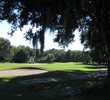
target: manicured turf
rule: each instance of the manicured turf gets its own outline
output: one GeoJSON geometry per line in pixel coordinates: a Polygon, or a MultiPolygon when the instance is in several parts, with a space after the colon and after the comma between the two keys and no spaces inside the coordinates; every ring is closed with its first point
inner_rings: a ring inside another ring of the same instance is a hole
{"type": "MultiPolygon", "coordinates": [[[[82,98],[82,96],[74,96],[70,91],[70,94],[66,96],[64,95],[61,96],[59,93],[63,92],[60,90],[65,90],[69,87],[79,86],[86,87],[86,83],[90,83],[94,81],[87,80],[67,80],[63,82],[55,82],[45,83],[30,85],[23,85],[18,83],[19,80],[27,79],[44,78],[52,77],[55,78],[65,78],[72,74],[76,72],[79,74],[83,74],[80,72],[84,72],[85,73],[89,71],[89,72],[99,70],[103,68],[102,66],[92,65],[87,65],[80,63],[71,62],[69,63],[56,63],[41,65],[33,65],[25,64],[7,63],[1,63],[0,66],[0,70],[14,69],[18,68],[27,67],[34,67],[43,69],[48,70],[49,70],[49,72],[37,75],[31,76],[13,77],[0,77],[0,100],[81,100],[80,97],[82,98]],[[64,72],[61,70],[67,71],[69,72],[64,72]],[[57,93],[56,91],[57,89],[57,93]]],[[[86,99],[84,98],[84,100],[88,100],[86,99]]],[[[90,86],[91,85],[87,84],[88,85],[90,86]]]]}
{"type": "Polygon", "coordinates": [[[19,68],[26,67],[33,67],[42,69],[50,71],[57,71],[55,70],[63,71],[61,70],[66,71],[76,70],[87,71],[96,71],[102,69],[103,67],[99,65],[88,65],[78,62],[71,62],[67,63],[59,63],[45,64],[38,65],[32,64],[25,64],[11,63],[0,63],[0,70],[6,70],[19,68]]]}
{"type": "Polygon", "coordinates": [[[102,66],[98,65],[86,65],[82,63],[74,62],[71,62],[67,63],[55,63],[46,65],[42,65],[38,67],[44,69],[51,71],[60,70],[68,71],[75,70],[88,71],[94,71],[102,69],[102,66]]]}
{"type": "Polygon", "coordinates": [[[24,63],[0,63],[0,70],[7,70],[19,68],[26,67],[36,67],[36,65],[32,65],[24,63]]]}

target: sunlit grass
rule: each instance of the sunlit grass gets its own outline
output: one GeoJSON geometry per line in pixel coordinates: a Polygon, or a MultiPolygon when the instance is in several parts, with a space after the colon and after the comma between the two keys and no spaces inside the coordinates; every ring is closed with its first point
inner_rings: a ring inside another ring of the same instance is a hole
{"type": "Polygon", "coordinates": [[[64,71],[78,70],[85,71],[96,71],[104,68],[100,65],[87,65],[80,62],[70,62],[66,63],[59,63],[45,64],[36,65],[38,64],[34,65],[36,64],[30,64],[22,63],[24,64],[18,63],[0,63],[0,70],[7,70],[19,68],[29,67],[33,67],[42,69],[50,71],[57,71],[55,70],[64,71]]]}
{"type": "Polygon", "coordinates": [[[98,65],[86,65],[82,63],[74,62],[70,62],[68,63],[55,63],[46,65],[42,65],[38,67],[44,69],[51,71],[59,70],[63,70],[66,71],[71,70],[76,70],[89,71],[94,71],[102,69],[100,65],[96,66],[98,65]]]}
{"type": "Polygon", "coordinates": [[[21,63],[0,63],[0,70],[7,70],[19,68],[26,67],[36,67],[40,65],[33,65],[35,64],[31,65],[33,64],[21,63]]]}

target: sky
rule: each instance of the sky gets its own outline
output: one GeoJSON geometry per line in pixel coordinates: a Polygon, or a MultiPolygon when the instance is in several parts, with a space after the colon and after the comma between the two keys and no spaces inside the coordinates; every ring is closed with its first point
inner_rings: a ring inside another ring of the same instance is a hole
{"type": "MultiPolygon", "coordinates": [[[[11,45],[17,46],[21,45],[28,46],[32,48],[32,43],[24,38],[24,33],[32,26],[25,26],[23,29],[23,31],[21,31],[18,29],[13,35],[13,36],[8,35],[7,32],[11,31],[10,30],[10,25],[5,21],[1,22],[0,23],[0,37],[2,37],[6,39],[9,39],[11,43],[11,45]]],[[[44,49],[45,51],[53,48],[58,49],[62,49],[64,48],[60,48],[58,45],[58,43],[53,42],[53,38],[54,36],[47,31],[45,34],[45,48],[44,49]]],[[[75,38],[73,39],[76,41],[70,44],[69,45],[67,48],[65,48],[66,51],[70,49],[71,50],[83,50],[83,46],[80,42],[79,33],[77,29],[74,33],[75,34],[75,38]]]]}

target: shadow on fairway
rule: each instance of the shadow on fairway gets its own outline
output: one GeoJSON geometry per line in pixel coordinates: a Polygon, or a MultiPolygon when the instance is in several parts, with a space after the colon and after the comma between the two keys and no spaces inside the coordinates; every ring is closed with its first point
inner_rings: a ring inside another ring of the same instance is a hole
{"type": "Polygon", "coordinates": [[[89,71],[75,70],[67,70],[65,71],[51,71],[40,74],[36,74],[24,76],[20,76],[16,78],[19,79],[26,79],[39,78],[64,78],[65,79],[71,76],[75,75],[79,75],[88,74],[94,71],[89,71]]]}
{"type": "Polygon", "coordinates": [[[84,67],[84,68],[88,68],[88,69],[102,69],[102,68],[107,68],[107,66],[102,64],[102,65],[99,65],[99,64],[86,64],[86,63],[79,63],[75,65],[86,65],[87,67],[84,67]],[[87,65],[91,65],[88,67],[87,65]],[[91,66],[91,67],[90,66],[91,66]],[[93,66],[93,67],[92,67],[93,66]]]}
{"type": "Polygon", "coordinates": [[[97,66],[101,66],[98,64],[91,64],[85,63],[81,62],[83,63],[77,63],[74,65],[86,65],[97,66]]]}
{"type": "MultiPolygon", "coordinates": [[[[71,98],[76,98],[73,100],[80,100],[79,97],[74,96],[71,94],[65,95],[67,96],[63,95],[63,96],[58,93],[57,93],[58,92],[52,91],[56,93],[53,93],[54,95],[51,96],[51,92],[49,92],[50,90],[63,89],[61,90],[65,91],[64,89],[68,87],[73,87],[74,85],[78,85],[77,80],[75,81],[76,80],[72,80],[61,82],[57,82],[43,83],[30,86],[26,85],[22,85],[18,83],[18,80],[34,79],[37,78],[49,78],[49,77],[54,79],[55,78],[67,78],[72,75],[81,73],[80,74],[84,73],[82,74],[87,74],[88,72],[77,70],[75,70],[70,72],[62,71],[52,71],[41,74],[32,75],[16,77],[17,78],[0,78],[0,99],[3,100],[37,100],[35,99],[40,100],[71,100],[71,98]]],[[[82,84],[82,83],[78,81],[78,82],[82,84]]]]}
{"type": "Polygon", "coordinates": [[[0,78],[0,100],[34,100],[38,99],[39,100],[43,100],[43,99],[40,93],[30,92],[27,91],[27,86],[25,86],[21,85],[16,82],[16,78],[14,79],[12,79],[0,78]]]}
{"type": "MultiPolygon", "coordinates": [[[[18,69],[31,69],[40,70],[44,70],[39,68],[33,67],[22,67],[20,68],[15,68],[18,69]]],[[[14,68],[14,70],[15,70],[15,69],[14,68]]]]}
{"type": "Polygon", "coordinates": [[[104,66],[97,66],[95,67],[86,67],[84,68],[93,69],[99,69],[108,68],[104,66]]]}

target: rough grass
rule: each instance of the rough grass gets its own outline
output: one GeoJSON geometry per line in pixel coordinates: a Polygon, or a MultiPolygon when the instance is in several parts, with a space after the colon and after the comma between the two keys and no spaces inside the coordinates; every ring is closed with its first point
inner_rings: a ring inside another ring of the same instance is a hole
{"type": "Polygon", "coordinates": [[[0,70],[6,70],[19,68],[26,67],[33,67],[42,69],[50,71],[57,71],[55,70],[60,71],[71,71],[75,70],[88,71],[95,71],[99,70],[103,68],[103,66],[99,65],[88,65],[78,62],[71,62],[67,63],[59,63],[45,64],[36,65],[38,64],[34,65],[36,64],[25,64],[11,63],[0,63],[0,70]]]}

